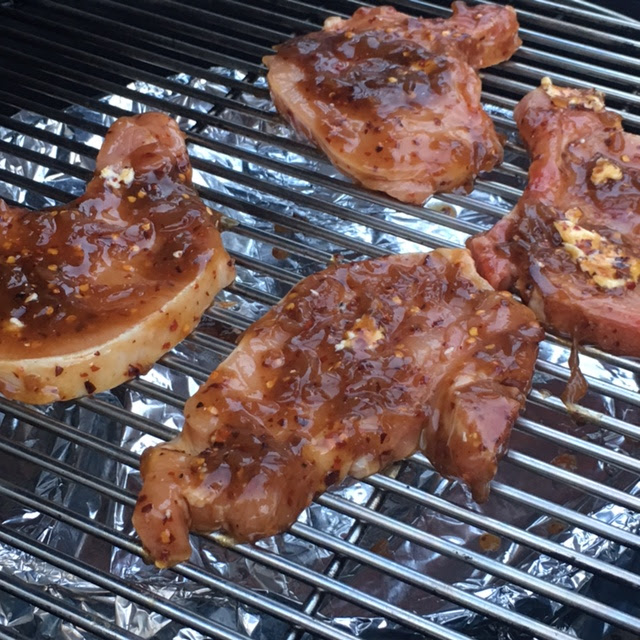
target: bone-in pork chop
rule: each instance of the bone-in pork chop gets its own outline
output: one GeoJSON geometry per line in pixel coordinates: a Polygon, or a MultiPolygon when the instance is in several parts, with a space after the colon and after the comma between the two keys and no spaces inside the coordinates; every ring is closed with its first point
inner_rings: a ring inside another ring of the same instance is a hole
{"type": "Polygon", "coordinates": [[[580,342],[593,343],[612,353],[640,356],[640,290],[637,286],[640,276],[640,137],[625,132],[619,115],[605,109],[603,95],[595,91],[555,87],[546,77],[541,86],[526,96],[518,105],[514,114],[522,137],[532,157],[527,188],[513,211],[488,232],[472,239],[469,245],[480,272],[495,288],[516,288],[548,328],[580,342]]]}
{"type": "Polygon", "coordinates": [[[350,19],[329,18],[321,31],[293,39],[277,48],[277,53],[264,59],[269,71],[267,76],[274,102],[280,113],[300,132],[318,145],[336,167],[366,187],[384,192],[402,201],[420,204],[434,193],[470,187],[479,171],[488,171],[502,161],[502,146],[491,121],[480,104],[481,84],[476,70],[508,59],[520,45],[516,15],[511,7],[486,5],[470,8],[462,2],[455,2],[451,19],[423,19],[410,17],[390,7],[359,8],[350,19]]]}
{"type": "Polygon", "coordinates": [[[35,404],[69,399],[113,387],[145,370],[193,329],[216,293],[234,279],[233,264],[221,243],[216,216],[199,198],[191,183],[191,168],[182,134],[174,120],[156,112],[117,120],[107,134],[96,161],[96,171],[83,196],[66,205],[38,212],[12,207],[0,200],[0,391],[4,396],[35,404]]]}
{"type": "Polygon", "coordinates": [[[302,280],[281,302],[247,330],[234,352],[223,362],[185,406],[185,425],[179,438],[144,452],[141,469],[144,482],[134,514],[134,526],[159,568],[190,557],[189,531],[223,530],[239,541],[252,541],[284,531],[310,503],[314,495],[350,475],[362,478],[421,448],[443,475],[464,480],[477,500],[483,500],[529,386],[541,331],[532,312],[505,292],[496,292],[477,274],[470,256],[465,250],[437,250],[427,254],[410,254],[336,266],[302,280]]]}

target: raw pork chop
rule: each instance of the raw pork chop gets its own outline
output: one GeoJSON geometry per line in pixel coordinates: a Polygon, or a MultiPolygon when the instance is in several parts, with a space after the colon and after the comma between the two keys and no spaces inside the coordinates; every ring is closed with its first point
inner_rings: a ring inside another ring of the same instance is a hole
{"type": "Polygon", "coordinates": [[[541,86],[526,96],[517,107],[514,114],[522,137],[532,156],[527,189],[513,211],[490,231],[470,240],[469,245],[481,274],[496,288],[517,289],[542,322],[550,329],[581,342],[593,343],[612,353],[640,356],[640,290],[637,286],[640,275],[640,137],[624,132],[620,116],[605,109],[603,95],[595,91],[555,87],[547,77],[541,86]]]}
{"type": "Polygon", "coordinates": [[[96,162],[96,171],[84,195],[68,204],[38,212],[11,207],[0,200],[0,391],[7,397],[33,403],[44,403],[72,398],[110,388],[148,368],[193,329],[217,292],[235,278],[233,264],[222,245],[215,214],[200,200],[191,183],[191,168],[183,136],[174,120],[157,112],[117,120],[108,132],[96,162]]]}
{"type": "Polygon", "coordinates": [[[321,31],[293,39],[277,48],[277,54],[263,59],[269,70],[267,78],[276,107],[300,132],[318,145],[338,168],[368,188],[385,192],[402,201],[419,204],[435,193],[463,187],[469,189],[478,172],[490,170],[502,161],[502,146],[491,121],[480,104],[481,84],[476,70],[508,59],[520,45],[516,15],[512,8],[488,4],[470,8],[461,2],[455,2],[451,19],[423,19],[410,17],[390,7],[359,8],[350,19],[329,18],[321,31]]]}
{"type": "Polygon", "coordinates": [[[185,426],[179,438],[144,452],[141,469],[144,481],[134,514],[134,526],[158,567],[169,566],[190,557],[189,531],[223,530],[239,541],[252,541],[284,531],[316,495],[349,474],[360,479],[421,449],[443,475],[464,480],[477,500],[486,500],[489,484],[528,389],[542,332],[531,311],[504,292],[495,292],[476,272],[469,253],[463,250],[437,250],[427,254],[404,255],[336,266],[302,280],[281,302],[247,330],[240,343],[185,406],[185,426]]]}

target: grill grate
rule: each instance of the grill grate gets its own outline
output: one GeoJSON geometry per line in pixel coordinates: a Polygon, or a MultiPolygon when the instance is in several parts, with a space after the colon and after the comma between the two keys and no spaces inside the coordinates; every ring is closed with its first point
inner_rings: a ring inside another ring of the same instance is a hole
{"type": "MultiPolygon", "coordinates": [[[[629,596],[640,584],[636,554],[640,544],[639,426],[638,362],[586,347],[581,353],[592,391],[571,421],[557,395],[568,377],[566,341],[547,335],[526,414],[519,420],[487,508],[481,511],[437,476],[421,454],[357,485],[364,498],[336,490],[320,497],[307,519],[295,524],[283,545],[229,547],[223,535],[211,534],[204,545],[221,563],[186,563],[159,577],[132,560],[142,552],[127,523],[136,489],[123,469],[137,469],[139,448],[127,446],[138,437],[168,439],[185,399],[232,348],[234,337],[303,275],[319,269],[337,252],[347,257],[376,256],[398,249],[462,245],[467,236],[490,225],[516,202],[526,178],[527,161],[508,111],[545,75],[574,86],[597,85],[607,93],[609,106],[624,112],[627,129],[639,132],[637,79],[640,24],[577,1],[561,9],[552,0],[516,0],[525,45],[510,62],[484,72],[484,101],[507,140],[507,161],[467,196],[445,195],[423,207],[402,204],[352,185],[330,170],[318,152],[289,134],[269,104],[260,58],[272,44],[318,27],[327,15],[347,15],[366,2],[347,0],[190,1],[124,0],[20,0],[0,3],[0,193],[35,207],[69,199],[89,177],[106,120],[140,108],[159,109],[179,117],[187,134],[194,167],[203,178],[202,196],[230,216],[225,239],[239,265],[239,278],[225,297],[237,306],[213,306],[197,331],[155,368],[177,383],[168,389],[153,373],[106,394],[42,411],[0,398],[0,467],[21,473],[0,472],[0,542],[31,571],[14,571],[17,564],[5,563],[0,573],[0,614],[31,605],[51,617],[4,618],[0,638],[15,638],[20,632],[47,638],[45,618],[60,638],[76,629],[98,638],[138,638],[145,632],[135,620],[157,618],[158,637],[176,637],[181,626],[212,638],[352,638],[361,632],[353,620],[382,622],[373,638],[463,638],[532,637],[558,640],[572,637],[571,625],[586,637],[601,637],[615,629],[640,635],[640,611],[629,596]],[[64,531],[60,544],[15,523],[26,515],[64,531]],[[233,604],[236,617],[217,617],[201,606],[204,599],[233,604]],[[299,545],[315,550],[321,561],[308,565],[290,550],[299,545]],[[500,554],[477,547],[483,533],[502,543],[500,554]],[[429,570],[400,551],[430,553],[429,570]],[[116,559],[131,558],[131,572],[111,571],[116,559]],[[416,600],[414,607],[392,596],[400,588],[416,600]],[[245,567],[243,575],[226,575],[223,563],[245,567]],[[171,579],[190,599],[162,588],[171,579]],[[84,591],[109,604],[88,607],[84,591]],[[140,406],[155,403],[164,410],[146,414],[140,406]],[[333,514],[335,521],[314,521],[314,514],[333,514]],[[57,123],[57,127],[35,127],[41,118],[57,123]],[[551,572],[530,570],[536,564],[556,567],[551,572]],[[515,592],[524,597],[512,602],[503,594],[515,592]],[[35,175],[24,170],[27,165],[42,167],[35,175]],[[56,584],[38,577],[58,575],[56,584]],[[483,597],[482,587],[500,597],[483,597]]],[[[447,15],[446,1],[395,0],[399,8],[429,16],[447,15]]]]}

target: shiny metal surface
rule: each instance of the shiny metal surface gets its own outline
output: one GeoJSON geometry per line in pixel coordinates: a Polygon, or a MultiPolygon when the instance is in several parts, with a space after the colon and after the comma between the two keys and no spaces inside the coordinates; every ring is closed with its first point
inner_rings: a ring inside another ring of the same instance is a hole
{"type": "MultiPolygon", "coordinates": [[[[331,169],[315,149],[291,135],[270,106],[260,57],[289,36],[316,29],[327,15],[347,15],[366,3],[358,0],[171,1],[79,0],[20,0],[0,5],[0,196],[34,206],[67,199],[87,181],[107,120],[140,108],[164,110],[182,119],[204,198],[228,215],[225,238],[241,269],[223,304],[212,307],[198,330],[158,364],[159,373],[130,382],[115,392],[44,411],[0,399],[0,495],[2,499],[0,594],[0,638],[31,628],[36,637],[51,628],[63,637],[137,638],[141,637],[284,638],[541,638],[602,637],[618,629],[640,636],[640,611],[613,593],[630,594],[639,588],[640,496],[638,362],[586,347],[580,352],[591,393],[570,417],[558,397],[568,376],[566,341],[547,335],[526,413],[520,418],[486,510],[478,508],[456,487],[438,477],[421,454],[347,490],[320,495],[313,511],[276,544],[228,547],[228,540],[217,533],[206,537],[207,563],[198,558],[159,576],[140,565],[141,549],[128,524],[140,448],[126,446],[131,432],[146,442],[172,437],[184,400],[233,347],[234,337],[303,275],[324,266],[337,252],[348,258],[440,246],[461,246],[469,235],[494,223],[519,198],[528,166],[509,110],[547,74],[561,84],[601,87],[630,130],[640,132],[637,92],[639,23],[574,2],[562,9],[547,0],[516,0],[525,44],[511,61],[484,72],[484,103],[507,139],[505,164],[480,180],[471,195],[443,195],[421,207],[402,204],[349,183],[331,169]],[[45,536],[31,536],[27,517],[52,523],[45,536]],[[29,610],[33,627],[21,626],[15,612],[29,610]],[[501,545],[496,552],[482,546],[483,540],[501,545]],[[113,473],[95,467],[114,463],[113,473]]],[[[427,16],[447,16],[446,1],[395,0],[398,7],[427,16]]]]}

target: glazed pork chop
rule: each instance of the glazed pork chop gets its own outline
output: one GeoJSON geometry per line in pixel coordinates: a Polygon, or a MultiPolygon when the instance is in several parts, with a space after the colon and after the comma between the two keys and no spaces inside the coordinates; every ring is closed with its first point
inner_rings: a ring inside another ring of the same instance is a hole
{"type": "Polygon", "coordinates": [[[145,370],[193,329],[217,292],[234,279],[234,266],[223,247],[217,227],[218,217],[200,200],[191,183],[191,168],[183,136],[174,120],[157,112],[117,120],[108,132],[97,158],[95,175],[87,185],[85,194],[66,205],[37,212],[9,206],[0,200],[0,392],[7,397],[35,404],[66,400],[112,387],[145,370]]]}
{"type": "Polygon", "coordinates": [[[297,130],[319,146],[336,167],[366,187],[384,192],[404,202],[421,204],[433,193],[471,187],[474,178],[481,171],[489,171],[502,161],[502,145],[490,119],[480,104],[481,84],[476,70],[508,59],[520,45],[516,15],[511,7],[486,5],[470,8],[462,2],[454,2],[452,18],[430,20],[410,17],[390,7],[359,8],[350,19],[328,18],[322,31],[296,38],[278,47],[276,55],[265,57],[271,94],[278,110],[297,130]]]}
{"type": "Polygon", "coordinates": [[[466,482],[476,500],[486,500],[490,483],[528,389],[542,332],[532,312],[505,292],[496,292],[477,273],[469,254],[463,250],[437,250],[427,254],[412,254],[333,266],[300,282],[282,301],[246,331],[237,347],[186,405],[184,430],[175,440],[145,451],[140,468],[144,482],[132,519],[143,543],[158,567],[167,567],[190,557],[189,530],[203,532],[222,530],[238,541],[252,541],[286,530],[317,494],[349,475],[361,478],[422,449],[440,473],[466,482]]]}
{"type": "Polygon", "coordinates": [[[469,240],[469,246],[481,274],[496,288],[517,289],[539,318],[549,329],[581,342],[592,343],[613,353],[640,357],[640,290],[637,286],[640,275],[640,137],[625,132],[619,115],[605,109],[603,94],[595,91],[555,87],[546,77],[540,87],[527,95],[518,105],[514,114],[522,137],[532,157],[527,188],[513,211],[488,232],[469,240]]]}

